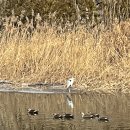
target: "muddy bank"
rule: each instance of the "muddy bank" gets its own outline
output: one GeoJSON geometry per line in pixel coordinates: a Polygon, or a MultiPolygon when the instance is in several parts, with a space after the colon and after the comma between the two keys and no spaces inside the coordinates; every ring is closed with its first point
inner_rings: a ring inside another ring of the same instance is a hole
{"type": "MultiPolygon", "coordinates": [[[[0,92],[15,92],[32,93],[68,93],[68,91],[65,84],[55,83],[54,84],[41,82],[33,83],[14,83],[10,81],[4,80],[0,80],[0,92]]],[[[113,94],[118,93],[130,93],[130,88],[129,86],[122,83],[114,83],[106,84],[102,84],[99,82],[98,84],[96,83],[86,85],[74,86],[71,89],[71,93],[81,93],[81,94],[89,92],[104,93],[109,93],[113,94]]]]}
{"type": "MultiPolygon", "coordinates": [[[[0,92],[16,92],[31,93],[68,93],[68,91],[65,86],[64,84],[56,84],[58,83],[54,84],[40,82],[36,83],[13,83],[9,81],[4,80],[0,80],[0,92]]],[[[76,93],[80,92],[80,89],[75,88],[71,88],[71,93],[76,93]]]]}

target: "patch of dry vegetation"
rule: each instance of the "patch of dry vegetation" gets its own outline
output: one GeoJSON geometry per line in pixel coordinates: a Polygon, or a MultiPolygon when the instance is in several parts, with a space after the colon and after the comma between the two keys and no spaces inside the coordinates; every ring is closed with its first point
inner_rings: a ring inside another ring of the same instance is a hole
{"type": "MultiPolygon", "coordinates": [[[[32,37],[28,39],[24,37],[19,37],[18,34],[15,34],[7,40],[6,34],[2,37],[0,47],[0,79],[9,79],[15,81],[26,82],[30,82],[45,81],[54,83],[55,82],[59,82],[64,83],[66,78],[72,76],[76,77],[76,84],[83,86],[87,85],[88,86],[93,86],[93,88],[97,88],[100,84],[101,85],[105,83],[107,87],[114,87],[115,83],[119,84],[122,83],[129,86],[130,74],[130,31],[129,33],[130,27],[130,22],[129,21],[125,22],[118,24],[113,25],[113,30],[105,30],[100,27],[100,34],[98,38],[95,37],[95,33],[98,28],[94,28],[88,31],[82,26],[78,27],[77,31],[73,30],[69,32],[61,33],[57,33],[55,27],[46,26],[48,25],[42,27],[40,32],[35,31],[32,37]],[[112,86],[109,86],[111,82],[112,86]]],[[[124,87],[119,85],[118,85],[120,87],[124,87]]]]}
{"type": "Polygon", "coordinates": [[[0,10],[4,10],[0,14],[5,17],[0,17],[0,61],[0,79],[7,79],[18,82],[40,82],[57,83],[55,82],[65,83],[65,79],[71,76],[76,77],[76,85],[82,87],[95,89],[99,88],[104,89],[116,89],[120,90],[123,88],[126,92],[129,88],[130,72],[130,21],[129,19],[130,15],[129,0],[121,0],[118,2],[117,0],[103,1],[96,3],[96,1],[77,1],[75,0],[62,2],[57,0],[45,2],[45,4],[38,4],[43,1],[38,2],[34,1],[24,4],[16,2],[18,7],[15,9],[12,1],[12,5],[8,5],[8,0],[6,2],[2,2],[1,5],[4,4],[7,6],[1,6],[0,10]],[[6,18],[3,13],[9,16],[6,18]]]}

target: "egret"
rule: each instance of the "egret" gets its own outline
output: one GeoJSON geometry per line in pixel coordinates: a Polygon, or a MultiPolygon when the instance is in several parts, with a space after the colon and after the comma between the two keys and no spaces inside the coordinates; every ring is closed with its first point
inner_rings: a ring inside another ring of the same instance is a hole
{"type": "Polygon", "coordinates": [[[73,78],[69,78],[67,81],[67,91],[68,89],[70,93],[70,88],[71,88],[74,82],[74,78],[72,77],[73,78]]]}

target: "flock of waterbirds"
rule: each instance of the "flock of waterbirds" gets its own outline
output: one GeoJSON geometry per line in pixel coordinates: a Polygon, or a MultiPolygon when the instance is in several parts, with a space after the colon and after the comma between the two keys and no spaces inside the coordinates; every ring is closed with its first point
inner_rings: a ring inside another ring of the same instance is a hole
{"type": "MultiPolygon", "coordinates": [[[[86,113],[80,112],[81,114],[82,119],[90,120],[88,119],[92,120],[90,119],[98,119],[98,121],[106,122],[110,122],[109,121],[108,117],[104,116],[100,116],[100,115],[96,113],[92,113],[90,112],[86,113]]],[[[66,120],[74,119],[74,115],[70,113],[62,113],[64,114],[57,113],[53,113],[52,116],[53,119],[63,120],[68,119],[66,120]]],[[[66,87],[69,93],[71,92],[71,89],[73,85],[75,79],[72,77],[73,78],[69,78],[67,81],[66,87]]],[[[66,95],[67,101],[68,106],[72,109],[74,109],[74,105],[72,100],[70,96],[68,95],[66,95]]],[[[32,109],[29,108],[28,110],[28,114],[32,116],[35,116],[39,114],[39,111],[38,110],[32,109]]]]}

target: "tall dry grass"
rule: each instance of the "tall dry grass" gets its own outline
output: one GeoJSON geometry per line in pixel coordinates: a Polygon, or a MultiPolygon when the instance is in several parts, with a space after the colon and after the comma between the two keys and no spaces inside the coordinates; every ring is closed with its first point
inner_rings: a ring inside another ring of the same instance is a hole
{"type": "Polygon", "coordinates": [[[55,83],[53,82],[59,82],[64,83],[66,79],[71,76],[76,77],[76,84],[89,84],[91,81],[96,82],[102,81],[106,83],[122,81],[126,82],[130,80],[130,31],[129,33],[130,27],[130,22],[128,21],[126,22],[122,22],[119,24],[114,24],[112,30],[106,30],[101,27],[98,35],[96,35],[98,29],[96,27],[88,31],[86,31],[85,27],[81,26],[78,27],[77,31],[73,30],[69,32],[61,33],[57,33],[57,29],[55,27],[45,26],[41,27],[41,31],[39,32],[35,31],[32,37],[30,38],[21,37],[16,33],[10,37],[5,33],[2,37],[0,43],[0,79],[7,79],[12,80],[18,82],[32,82],[43,81],[55,83]]]}

